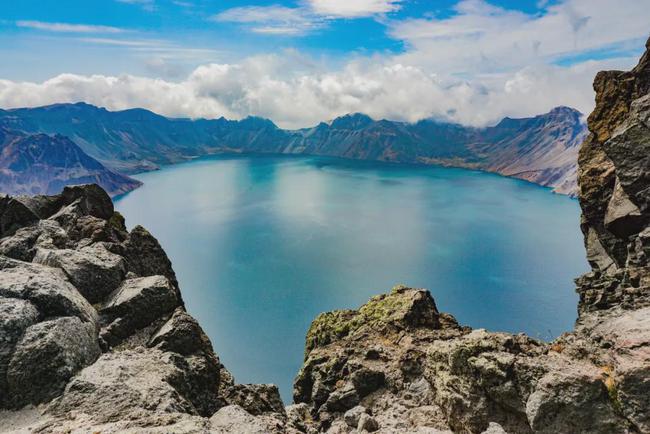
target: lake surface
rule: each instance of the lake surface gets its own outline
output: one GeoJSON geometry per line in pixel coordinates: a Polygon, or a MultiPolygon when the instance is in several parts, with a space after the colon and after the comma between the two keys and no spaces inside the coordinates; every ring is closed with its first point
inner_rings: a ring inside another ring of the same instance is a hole
{"type": "Polygon", "coordinates": [[[219,156],[167,167],[160,171],[137,175],[145,186],[117,200],[116,208],[125,215],[129,228],[139,223],[149,229],[160,241],[173,262],[189,312],[196,317],[212,340],[217,355],[240,383],[278,383],[285,401],[290,401],[292,380],[302,363],[305,333],[316,314],[328,310],[357,307],[373,296],[401,283],[430,289],[440,310],[453,313],[461,323],[475,327],[525,333],[548,340],[573,327],[577,301],[572,280],[587,269],[579,224],[578,202],[525,182],[470,170],[357,162],[315,157],[219,156]]]}

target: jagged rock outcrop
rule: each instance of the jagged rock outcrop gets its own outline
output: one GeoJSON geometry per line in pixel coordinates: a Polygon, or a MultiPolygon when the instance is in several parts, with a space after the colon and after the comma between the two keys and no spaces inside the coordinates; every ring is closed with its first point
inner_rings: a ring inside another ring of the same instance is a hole
{"type": "Polygon", "coordinates": [[[180,290],[168,258],[153,236],[140,227],[128,232],[107,195],[95,185],[66,188],[61,195],[2,199],[0,212],[0,409],[0,431],[23,430],[38,432],[319,433],[510,433],[633,434],[650,432],[650,151],[650,41],[647,52],[633,71],[600,73],[596,79],[597,106],[589,121],[590,135],[580,152],[580,200],[583,211],[582,226],[591,272],[578,279],[579,316],[574,330],[547,344],[527,336],[474,330],[461,325],[450,315],[439,311],[429,291],[397,285],[390,293],[375,297],[359,309],[328,312],[316,317],[307,334],[304,364],[294,383],[294,405],[283,408],[275,385],[238,385],[219,361],[198,323],[184,310],[180,290]]]}
{"type": "Polygon", "coordinates": [[[371,417],[379,432],[434,432],[438,430],[460,433],[480,433],[496,423],[508,433],[612,433],[645,432],[650,426],[645,423],[649,373],[642,371],[649,367],[646,351],[650,342],[650,332],[641,318],[650,312],[634,311],[623,314],[617,311],[605,314],[592,326],[583,326],[550,344],[537,341],[526,336],[494,333],[462,327],[448,314],[438,313],[429,291],[396,286],[390,294],[373,299],[357,311],[323,314],[313,323],[307,338],[308,351],[303,367],[295,381],[294,400],[307,406],[304,424],[315,431],[350,432],[360,428],[360,415],[371,417]],[[622,336],[615,333],[624,334],[640,347],[633,356],[623,347],[622,336]],[[638,388],[627,390],[626,400],[622,400],[623,384],[632,385],[636,380],[638,388]],[[629,369],[621,376],[622,365],[629,369]]]}
{"type": "Polygon", "coordinates": [[[358,310],[324,313],[314,321],[307,336],[305,362],[295,382],[294,399],[303,406],[295,426],[303,425],[306,431],[341,433],[375,430],[381,432],[436,432],[448,430],[458,433],[502,432],[515,433],[650,433],[650,162],[650,43],[639,64],[630,72],[601,72],[595,81],[597,107],[589,118],[590,134],[581,148],[579,165],[580,199],[583,213],[581,226],[592,271],[578,279],[579,315],[575,330],[548,344],[523,336],[461,328],[451,316],[439,313],[428,291],[397,286],[390,294],[375,298],[358,310]]]}
{"type": "Polygon", "coordinates": [[[0,409],[27,412],[36,405],[39,416],[28,426],[7,426],[4,422],[13,418],[0,412],[0,432],[18,428],[39,432],[142,432],[148,430],[166,432],[222,432],[239,420],[263,432],[284,430],[286,416],[277,388],[268,386],[238,385],[219,361],[209,340],[195,320],[185,312],[181,295],[171,263],[154,237],[140,226],[128,232],[120,215],[114,212],[112,202],[106,193],[96,185],[67,187],[57,196],[3,198],[2,236],[0,244],[0,409]]]}

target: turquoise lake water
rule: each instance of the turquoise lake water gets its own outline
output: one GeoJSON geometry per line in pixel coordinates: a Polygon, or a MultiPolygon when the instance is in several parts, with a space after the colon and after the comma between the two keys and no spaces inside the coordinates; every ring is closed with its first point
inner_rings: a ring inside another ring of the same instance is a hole
{"type": "Polygon", "coordinates": [[[572,280],[587,269],[579,224],[578,202],[525,182],[470,170],[357,162],[315,157],[217,156],[180,164],[137,176],[145,186],[117,200],[116,207],[125,217],[129,228],[141,223],[158,238],[173,262],[189,312],[196,317],[212,340],[217,355],[240,383],[278,383],[285,401],[291,401],[291,383],[302,362],[305,333],[316,314],[328,310],[358,307],[374,295],[385,292],[398,283],[430,289],[440,310],[452,313],[461,323],[478,328],[525,333],[548,340],[573,327],[577,301],[572,280]]]}

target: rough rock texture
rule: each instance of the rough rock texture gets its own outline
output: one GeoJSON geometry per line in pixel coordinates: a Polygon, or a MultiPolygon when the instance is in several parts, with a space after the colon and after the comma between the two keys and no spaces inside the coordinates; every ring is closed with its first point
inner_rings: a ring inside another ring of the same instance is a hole
{"type": "Polygon", "coordinates": [[[35,324],[26,329],[22,337],[15,346],[6,374],[9,401],[11,406],[19,406],[24,404],[45,402],[60,394],[68,380],[78,371],[96,360],[100,352],[94,325],[83,321],[76,317],[59,317],[55,319],[35,324]]]}
{"type": "Polygon", "coordinates": [[[157,241],[141,227],[128,233],[106,194],[96,186],[73,187],[54,197],[3,198],[0,219],[3,223],[0,249],[0,407],[9,411],[0,412],[0,431],[138,433],[446,433],[512,433],[630,434],[650,432],[650,95],[650,53],[630,72],[603,72],[596,77],[597,106],[589,121],[590,135],[580,152],[580,194],[586,250],[592,271],[577,280],[580,299],[576,329],[547,344],[526,336],[463,328],[451,315],[439,311],[429,291],[399,286],[356,309],[319,314],[307,332],[304,364],[294,383],[294,404],[284,408],[275,385],[237,385],[228,371],[222,366],[198,323],[184,310],[178,285],[170,263],[157,241]],[[91,276],[95,283],[91,288],[83,276],[91,276]],[[39,405],[15,411],[24,404],[39,405]]]}
{"type": "Polygon", "coordinates": [[[224,432],[239,420],[262,432],[284,429],[286,414],[275,386],[237,385],[214,353],[211,343],[196,321],[185,312],[177,282],[169,260],[155,238],[140,226],[128,233],[120,215],[114,212],[111,200],[103,190],[95,185],[66,187],[59,196],[3,197],[0,218],[3,223],[0,245],[0,409],[13,410],[5,415],[0,413],[0,432],[10,429],[43,432],[224,432]],[[220,408],[235,404],[231,421],[224,415],[210,419],[220,408]],[[36,405],[39,418],[16,416],[32,413],[36,405]]]}

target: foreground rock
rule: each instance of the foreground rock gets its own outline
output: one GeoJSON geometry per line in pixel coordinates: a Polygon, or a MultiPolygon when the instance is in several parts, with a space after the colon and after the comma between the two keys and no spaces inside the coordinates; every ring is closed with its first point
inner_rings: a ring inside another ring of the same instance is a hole
{"type": "Polygon", "coordinates": [[[578,279],[579,315],[575,330],[548,344],[524,336],[473,330],[459,326],[451,316],[439,313],[428,291],[397,286],[390,294],[374,298],[357,311],[337,311],[318,316],[307,335],[305,362],[295,382],[294,399],[305,407],[300,415],[306,430],[336,432],[378,431],[383,432],[434,432],[448,430],[459,433],[503,432],[514,433],[650,433],[650,50],[631,72],[601,72],[596,78],[597,106],[589,119],[590,134],[580,153],[580,199],[583,212],[582,227],[592,272],[578,279]]]}
{"type": "Polygon", "coordinates": [[[577,280],[580,299],[576,329],[547,344],[526,336],[475,330],[459,325],[452,316],[439,311],[429,291],[400,286],[357,309],[320,314],[308,330],[304,363],[294,383],[294,405],[284,408],[275,385],[238,385],[219,361],[198,323],[184,310],[180,290],[168,258],[154,237],[141,227],[128,232],[105,192],[93,185],[67,188],[61,195],[3,199],[0,209],[0,407],[0,431],[136,433],[364,433],[615,433],[650,433],[650,54],[646,54],[632,72],[605,72],[596,77],[597,106],[589,121],[591,134],[580,151],[580,197],[583,213],[582,226],[591,271],[577,280]]]}
{"type": "Polygon", "coordinates": [[[209,420],[224,407],[241,421],[265,433],[270,425],[276,430],[284,429],[285,413],[276,387],[236,385],[215,354],[209,340],[195,320],[185,312],[177,281],[169,260],[155,238],[140,227],[128,232],[106,193],[94,184],[67,188],[60,195],[4,199],[3,234],[9,234],[0,240],[0,407],[12,411],[0,415],[0,432],[10,429],[43,432],[142,432],[147,430],[163,432],[225,432],[224,415],[209,420]],[[15,416],[23,413],[32,415],[35,410],[39,418],[15,416]]]}

